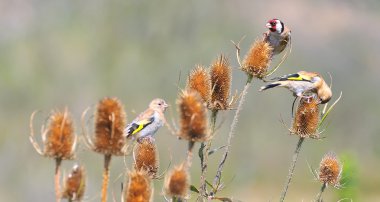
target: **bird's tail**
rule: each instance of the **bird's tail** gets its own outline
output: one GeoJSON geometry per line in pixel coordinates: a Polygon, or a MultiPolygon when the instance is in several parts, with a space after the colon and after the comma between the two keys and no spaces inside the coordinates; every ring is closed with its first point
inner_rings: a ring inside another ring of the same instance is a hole
{"type": "Polygon", "coordinates": [[[276,87],[282,84],[279,83],[272,83],[265,86],[262,86],[259,90],[259,91],[263,91],[268,89],[276,87]]]}

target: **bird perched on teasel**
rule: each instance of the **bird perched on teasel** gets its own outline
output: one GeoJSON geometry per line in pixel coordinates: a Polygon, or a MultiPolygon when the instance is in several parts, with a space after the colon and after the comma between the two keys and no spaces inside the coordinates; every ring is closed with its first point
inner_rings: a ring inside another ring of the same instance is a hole
{"type": "Polygon", "coordinates": [[[265,39],[270,45],[273,49],[273,55],[276,55],[282,52],[290,42],[291,38],[291,30],[287,27],[284,24],[281,20],[274,18],[276,19],[272,19],[267,22],[266,26],[269,30],[263,34],[265,39]]]}
{"type": "Polygon", "coordinates": [[[313,72],[299,71],[299,72],[271,79],[275,81],[265,86],[262,86],[259,91],[263,91],[271,88],[278,87],[284,87],[288,89],[293,92],[294,96],[301,97],[306,97],[315,96],[319,99],[320,103],[325,104],[330,100],[332,96],[332,92],[330,88],[324,80],[319,73],[313,72]]]}
{"type": "Polygon", "coordinates": [[[132,137],[132,135],[134,140],[136,135],[139,138],[147,136],[151,136],[155,134],[159,128],[163,126],[165,120],[164,113],[166,109],[169,106],[163,99],[157,98],[150,102],[148,109],[147,109],[136,117],[130,124],[128,124],[124,130],[124,135],[128,138],[132,137]]]}

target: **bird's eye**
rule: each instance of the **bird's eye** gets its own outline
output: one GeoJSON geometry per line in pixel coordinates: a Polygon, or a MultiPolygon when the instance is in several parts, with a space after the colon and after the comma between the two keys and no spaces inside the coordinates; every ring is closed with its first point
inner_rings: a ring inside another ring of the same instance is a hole
{"type": "Polygon", "coordinates": [[[273,21],[269,23],[272,25],[273,27],[276,23],[273,21]]]}
{"type": "Polygon", "coordinates": [[[158,105],[163,105],[160,103],[158,103],[158,105]]]}

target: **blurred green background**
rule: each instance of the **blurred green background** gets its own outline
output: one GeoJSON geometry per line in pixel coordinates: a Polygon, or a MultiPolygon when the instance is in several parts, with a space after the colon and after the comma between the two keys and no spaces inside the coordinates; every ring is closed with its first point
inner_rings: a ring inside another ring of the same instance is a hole
{"type": "MultiPolygon", "coordinates": [[[[308,140],[303,146],[288,196],[286,201],[311,201],[318,193],[320,186],[308,169],[308,163],[317,168],[323,155],[332,149],[346,161],[350,172],[344,174],[347,188],[340,191],[330,187],[324,194],[326,201],[336,201],[347,196],[362,201],[380,201],[380,176],[377,172],[380,165],[380,106],[379,80],[380,46],[380,2],[375,0],[363,1],[277,1],[219,0],[197,1],[148,1],[140,0],[118,1],[85,0],[75,1],[1,0],[0,5],[0,201],[54,201],[54,161],[37,155],[29,141],[29,117],[34,110],[43,110],[36,120],[36,125],[42,125],[51,109],[62,109],[67,106],[72,113],[80,135],[80,115],[88,106],[92,107],[104,96],[115,96],[121,99],[125,106],[129,121],[147,106],[150,100],[156,97],[165,98],[173,107],[167,114],[168,120],[177,119],[175,103],[178,92],[178,86],[183,89],[188,72],[197,64],[209,65],[221,52],[229,56],[233,68],[233,91],[242,89],[246,79],[244,73],[237,69],[235,50],[230,40],[238,41],[242,36],[247,35],[241,45],[243,55],[252,42],[264,32],[266,21],[275,17],[281,19],[292,29],[293,49],[288,59],[276,73],[277,76],[304,70],[320,72],[328,81],[328,71],[333,75],[333,101],[342,90],[344,96],[329,118],[330,125],[324,134],[326,138],[320,141],[308,140]]],[[[227,187],[219,194],[243,201],[277,201],[281,193],[297,138],[289,135],[279,120],[282,116],[286,123],[290,124],[290,108],[293,98],[284,88],[260,93],[256,90],[264,83],[256,80],[246,99],[223,177],[227,187]]],[[[88,173],[86,201],[99,201],[103,157],[86,149],[82,144],[78,149],[76,161],[85,164],[88,173]]],[[[169,163],[178,164],[185,158],[186,142],[177,140],[166,128],[160,130],[156,137],[160,153],[161,173],[169,163]]],[[[124,159],[119,157],[112,160],[110,189],[119,199],[121,178],[117,178],[125,171],[124,159]]],[[[213,146],[224,145],[234,111],[220,113],[218,122],[224,121],[213,146]]],[[[191,172],[191,184],[199,185],[199,159],[195,158],[191,172]]],[[[208,179],[214,176],[221,152],[211,157],[208,179]]],[[[162,180],[156,180],[155,185],[155,201],[162,201],[162,180]]],[[[74,161],[63,161],[63,168],[67,170],[73,165],[74,161]]],[[[131,157],[126,157],[127,168],[131,168],[131,157]]]]}

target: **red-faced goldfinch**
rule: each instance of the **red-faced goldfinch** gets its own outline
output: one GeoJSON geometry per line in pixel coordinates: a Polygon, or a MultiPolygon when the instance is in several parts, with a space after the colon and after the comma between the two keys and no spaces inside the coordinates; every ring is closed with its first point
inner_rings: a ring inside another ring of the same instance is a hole
{"type": "MultiPolygon", "coordinates": [[[[147,136],[151,136],[155,134],[159,128],[163,126],[165,118],[164,117],[164,113],[166,109],[169,105],[162,99],[156,98],[150,102],[148,109],[147,109],[136,117],[130,124],[128,124],[124,130],[124,134],[128,139],[132,136],[137,136],[139,138],[147,136]]],[[[134,137],[132,138],[135,139],[134,137]]]]}
{"type": "Polygon", "coordinates": [[[285,26],[283,22],[278,19],[272,19],[267,22],[266,26],[269,30],[266,32],[264,34],[265,39],[270,45],[273,49],[273,55],[276,55],[282,52],[290,41],[291,30],[287,27],[285,26]]]}
{"type": "Polygon", "coordinates": [[[277,80],[269,84],[261,87],[260,90],[261,91],[275,87],[284,87],[292,91],[294,95],[298,97],[317,96],[322,104],[326,103],[330,100],[332,96],[332,92],[330,88],[324,80],[318,73],[314,72],[299,71],[297,73],[275,78],[272,80],[277,80]]]}

